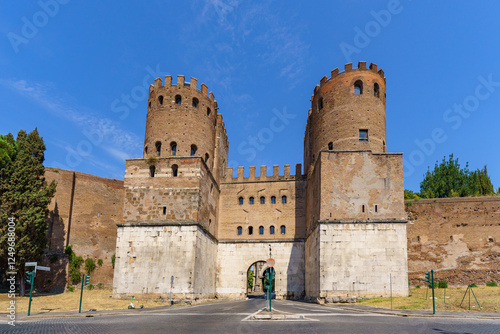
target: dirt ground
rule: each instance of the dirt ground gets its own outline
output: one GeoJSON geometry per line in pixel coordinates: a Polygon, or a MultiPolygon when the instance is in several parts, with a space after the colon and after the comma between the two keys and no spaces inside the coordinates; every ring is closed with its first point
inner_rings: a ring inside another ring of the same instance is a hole
{"type": "MultiPolygon", "coordinates": [[[[72,292],[66,292],[58,294],[34,294],[32,300],[31,309],[31,313],[77,311],[78,313],[80,298],[80,290],[76,290],[72,292]]],[[[127,309],[130,304],[130,299],[125,300],[112,298],[112,289],[95,290],[90,290],[84,289],[82,303],[82,312],[90,309],[103,310],[108,310],[127,309]]],[[[28,311],[29,297],[29,290],[27,296],[23,297],[15,296],[16,313],[25,313],[28,311]]],[[[148,307],[164,306],[168,305],[168,301],[156,301],[150,300],[134,299],[134,304],[137,309],[141,305],[148,307]]],[[[0,312],[7,312],[10,300],[5,292],[0,295],[0,312]]]]}

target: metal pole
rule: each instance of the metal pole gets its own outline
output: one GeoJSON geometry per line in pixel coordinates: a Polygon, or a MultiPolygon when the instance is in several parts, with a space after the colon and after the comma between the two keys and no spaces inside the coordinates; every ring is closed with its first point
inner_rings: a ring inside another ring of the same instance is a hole
{"type": "Polygon", "coordinates": [[[432,290],[433,306],[433,314],[435,314],[435,300],[434,285],[433,270],[431,270],[431,277],[432,290]]]}
{"type": "Polygon", "coordinates": [[[469,311],[471,309],[470,300],[470,293],[471,289],[469,284],[469,311]]]}
{"type": "Polygon", "coordinates": [[[390,287],[391,303],[391,310],[393,309],[393,305],[392,292],[392,273],[390,273],[390,287]]]}
{"type": "Polygon", "coordinates": [[[446,286],[444,289],[444,304],[446,304],[446,286]]]}
{"type": "Polygon", "coordinates": [[[173,283],[174,277],[172,274],[171,278],[171,282],[170,297],[170,306],[172,306],[172,295],[173,283]]]}
{"type": "Polygon", "coordinates": [[[84,285],[85,275],[86,274],[82,273],[82,278],[81,291],[80,302],[79,309],[79,313],[81,313],[82,298],[83,294],[83,289],[84,285]]]}
{"type": "Polygon", "coordinates": [[[30,278],[30,292],[29,303],[28,314],[26,315],[30,316],[30,312],[32,299],[32,294],[34,282],[34,271],[32,271],[30,278]]]}
{"type": "Polygon", "coordinates": [[[477,299],[473,290],[472,291],[472,287],[470,290],[471,290],[474,297],[480,309],[481,309],[481,307],[477,299]]]}

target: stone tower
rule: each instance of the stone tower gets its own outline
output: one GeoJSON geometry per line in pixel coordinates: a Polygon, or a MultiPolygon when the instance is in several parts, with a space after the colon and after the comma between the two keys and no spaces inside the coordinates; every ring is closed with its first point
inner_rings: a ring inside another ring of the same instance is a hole
{"type": "Polygon", "coordinates": [[[314,90],[304,140],[304,162],[307,176],[306,205],[306,226],[308,237],[306,241],[306,295],[322,298],[341,295],[386,295],[391,273],[393,278],[393,288],[401,295],[407,294],[407,266],[406,225],[403,194],[402,153],[386,153],[386,118],[385,105],[386,79],[382,70],[377,70],[377,65],[371,64],[368,69],[365,62],[359,62],[357,69],[353,69],[351,63],[345,65],[345,71],[340,74],[338,69],[333,70],[329,79],[325,76],[314,90]]]}
{"type": "Polygon", "coordinates": [[[204,83],[198,91],[196,78],[191,78],[191,82],[185,82],[184,76],[177,76],[177,85],[172,85],[172,76],[166,76],[164,85],[159,77],[149,89],[148,109],[143,158],[127,160],[124,181],[125,194],[124,205],[124,222],[118,225],[115,270],[114,293],[119,296],[138,294],[154,296],[169,293],[172,279],[174,297],[179,299],[214,298],[217,261],[217,243],[218,207],[220,191],[219,180],[223,175],[227,161],[228,141],[222,118],[217,112],[217,103],[212,92],[208,93],[204,83]]]}

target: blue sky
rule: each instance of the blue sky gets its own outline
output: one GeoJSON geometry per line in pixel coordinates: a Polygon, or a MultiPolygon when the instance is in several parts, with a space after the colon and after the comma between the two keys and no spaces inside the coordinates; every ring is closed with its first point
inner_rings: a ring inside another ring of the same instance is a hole
{"type": "Polygon", "coordinates": [[[230,165],[239,166],[280,165],[302,163],[304,130],[312,92],[318,81],[336,67],[343,69],[345,63],[363,60],[376,63],[387,75],[387,135],[388,151],[405,153],[405,188],[416,190],[427,168],[451,153],[474,169],[487,165],[495,187],[500,187],[500,158],[497,153],[500,97],[500,24],[498,20],[499,1],[308,1],[196,0],[192,1],[101,1],[42,0],[38,1],[3,1],[0,5],[0,109],[1,115],[0,134],[38,128],[47,145],[45,165],[64,168],[111,178],[123,179],[125,159],[141,157],[147,109],[147,88],[155,77],[181,74],[196,77],[213,91],[226,125],[230,143],[230,165]],[[242,149],[251,137],[260,136],[277,112],[290,114],[286,128],[273,134],[253,155],[242,149]]]}

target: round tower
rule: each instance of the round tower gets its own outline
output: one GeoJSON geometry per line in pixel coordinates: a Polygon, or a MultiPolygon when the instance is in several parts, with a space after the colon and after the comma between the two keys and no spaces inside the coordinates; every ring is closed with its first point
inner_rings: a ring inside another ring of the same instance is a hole
{"type": "Polygon", "coordinates": [[[207,94],[208,90],[206,84],[201,84],[201,89],[197,90],[197,79],[191,77],[191,81],[186,83],[183,75],[178,75],[176,85],[172,85],[172,76],[166,76],[163,86],[161,78],[157,78],[149,90],[148,108],[143,156],[145,158],[152,156],[158,157],[189,156],[198,156],[203,158],[209,168],[212,170],[215,152],[215,142],[217,115],[217,104],[212,93],[207,94]]]}
{"type": "Polygon", "coordinates": [[[359,62],[358,69],[352,69],[352,63],[345,64],[345,72],[339,73],[338,67],[331,72],[331,78],[323,77],[314,90],[312,97],[312,107],[309,111],[305,137],[304,160],[306,168],[314,162],[321,150],[370,150],[377,153],[386,152],[386,83],[384,72],[372,63],[367,69],[366,62],[359,62]]]}

